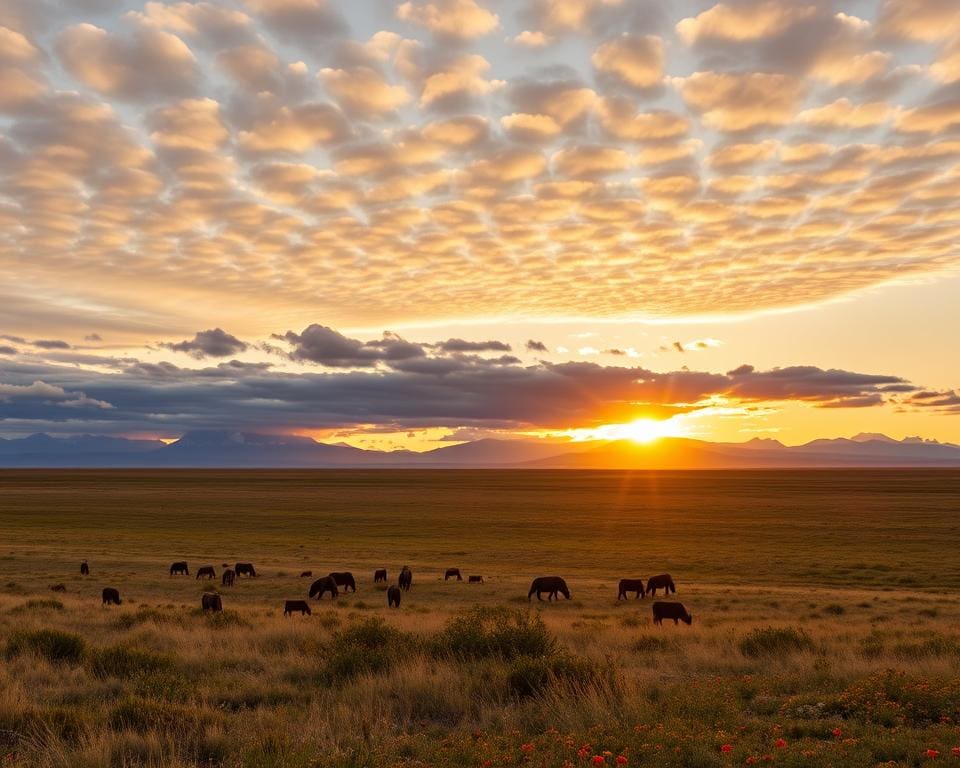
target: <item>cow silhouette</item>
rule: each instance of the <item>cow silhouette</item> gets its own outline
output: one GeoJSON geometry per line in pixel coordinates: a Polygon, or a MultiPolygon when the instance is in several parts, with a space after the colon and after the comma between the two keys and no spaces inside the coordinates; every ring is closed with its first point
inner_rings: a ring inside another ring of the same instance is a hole
{"type": "Polygon", "coordinates": [[[122,601],[121,600],[119,591],[115,588],[107,587],[102,589],[102,605],[121,605],[122,601]]]}
{"type": "Polygon", "coordinates": [[[237,562],[234,569],[237,577],[243,576],[254,577],[258,576],[252,563],[241,563],[237,562]]]}
{"type": "Polygon", "coordinates": [[[402,592],[398,586],[394,585],[388,588],[387,593],[388,607],[394,607],[399,608],[400,606],[402,592]]]}
{"type": "Polygon", "coordinates": [[[463,580],[459,568],[450,568],[446,570],[444,578],[445,581],[455,577],[458,582],[463,580]]]}
{"type": "Polygon", "coordinates": [[[528,595],[528,602],[534,593],[536,593],[538,600],[542,601],[541,593],[548,592],[548,600],[553,600],[558,599],[558,593],[563,594],[566,599],[570,600],[570,592],[564,579],[557,576],[551,576],[547,577],[539,577],[533,580],[528,595]]]}
{"type": "Polygon", "coordinates": [[[398,578],[398,583],[400,590],[409,591],[412,585],[413,576],[411,571],[408,566],[403,566],[403,567],[398,578]]]}
{"type": "Polygon", "coordinates": [[[196,580],[200,579],[201,577],[205,577],[209,579],[215,579],[216,577],[215,571],[213,566],[204,566],[199,568],[196,574],[196,580]]]}
{"type": "Polygon", "coordinates": [[[311,586],[309,592],[309,598],[321,599],[326,592],[330,592],[332,598],[336,598],[339,593],[335,580],[329,576],[318,578],[311,586]]]}
{"type": "Polygon", "coordinates": [[[82,576],[87,576],[91,573],[89,567],[87,560],[83,560],[80,566],[80,572],[82,576]]]}
{"type": "Polygon", "coordinates": [[[222,586],[229,587],[233,587],[235,579],[235,574],[234,570],[228,568],[222,572],[222,586]]]}
{"type": "Polygon", "coordinates": [[[312,577],[313,573],[312,574],[312,570],[307,570],[302,572],[301,572],[300,576],[301,578],[305,578],[312,577]]]}
{"type": "Polygon", "coordinates": [[[644,597],[645,593],[644,583],[643,579],[621,579],[619,583],[618,594],[618,599],[627,599],[627,592],[635,592],[635,599],[644,597]]]}
{"type": "Polygon", "coordinates": [[[215,613],[223,611],[222,602],[220,595],[215,593],[204,593],[201,598],[201,605],[203,612],[210,612],[215,613]]]}
{"type": "Polygon", "coordinates": [[[663,589],[665,594],[667,595],[676,593],[676,588],[672,577],[668,574],[663,574],[649,578],[647,583],[646,592],[655,597],[658,589],[663,589]]]}
{"type": "Polygon", "coordinates": [[[652,609],[653,615],[653,620],[656,625],[662,625],[663,619],[672,619],[676,625],[678,621],[682,621],[688,625],[692,625],[692,616],[680,602],[668,602],[658,601],[653,603],[652,609]]]}
{"type": "Polygon", "coordinates": [[[345,592],[349,590],[355,593],[356,591],[356,584],[352,573],[348,572],[331,572],[328,576],[334,580],[338,587],[343,587],[343,591],[345,592]]]}
{"type": "Polygon", "coordinates": [[[387,569],[376,569],[374,576],[374,583],[385,583],[387,580],[387,569]]]}
{"type": "Polygon", "coordinates": [[[302,615],[312,615],[312,611],[306,600],[286,600],[283,616],[289,616],[298,611],[302,615]]]}
{"type": "Polygon", "coordinates": [[[185,575],[189,576],[189,571],[187,561],[179,561],[171,564],[169,571],[169,576],[178,575],[185,575]]]}
{"type": "Polygon", "coordinates": [[[468,583],[476,583],[483,584],[484,582],[482,575],[470,575],[468,578],[468,583]]]}

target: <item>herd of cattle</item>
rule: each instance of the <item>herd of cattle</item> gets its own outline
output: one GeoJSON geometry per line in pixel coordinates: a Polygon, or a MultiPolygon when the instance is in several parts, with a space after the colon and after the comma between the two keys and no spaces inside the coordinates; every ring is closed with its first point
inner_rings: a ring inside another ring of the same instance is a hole
{"type": "MultiPolygon", "coordinates": [[[[646,579],[620,579],[617,599],[627,599],[630,592],[636,600],[649,594],[655,597],[658,590],[663,590],[665,596],[677,593],[675,584],[670,574],[662,574],[646,579]]],[[[320,600],[328,592],[332,598],[337,598],[340,592],[356,592],[356,580],[351,572],[332,572],[313,581],[308,592],[308,598],[320,600]]],[[[541,602],[545,593],[548,601],[558,600],[560,595],[569,600],[571,595],[565,580],[557,575],[534,578],[528,593],[528,602],[535,595],[541,602]]],[[[662,625],[664,619],[692,624],[692,616],[681,602],[655,601],[652,606],[654,624],[662,625]]],[[[407,565],[402,567],[396,583],[386,589],[388,607],[399,608],[403,591],[409,591],[413,583],[413,573],[407,565]]],[[[238,577],[257,578],[257,573],[253,563],[237,563],[232,566],[222,563],[221,587],[232,587],[238,577]]],[[[222,597],[217,593],[205,592],[200,599],[203,612],[219,612],[223,610],[222,597]]],[[[311,609],[307,600],[285,600],[284,617],[292,614],[311,615],[311,609]]],[[[107,587],[102,590],[102,605],[120,605],[122,601],[117,588],[107,587]]],[[[169,576],[190,576],[189,566],[185,560],[171,563],[169,576]]],[[[209,565],[197,569],[195,579],[216,579],[215,566],[209,565]]],[[[458,568],[446,569],[444,580],[464,581],[458,568]]],[[[386,569],[380,568],[374,572],[374,584],[388,582],[386,569]]],[[[85,559],[81,565],[81,575],[90,576],[89,565],[85,559]]],[[[483,584],[483,576],[470,575],[467,582],[483,584]]],[[[313,572],[308,570],[300,574],[301,578],[312,578],[313,572]]]]}

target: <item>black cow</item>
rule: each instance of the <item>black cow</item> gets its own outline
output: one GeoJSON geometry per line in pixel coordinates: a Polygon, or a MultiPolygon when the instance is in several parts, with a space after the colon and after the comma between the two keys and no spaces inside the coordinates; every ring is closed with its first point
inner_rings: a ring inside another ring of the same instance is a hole
{"type": "Polygon", "coordinates": [[[223,611],[222,602],[220,595],[215,593],[204,593],[201,598],[201,605],[203,612],[210,612],[215,613],[223,611]]]}
{"type": "Polygon", "coordinates": [[[312,611],[306,600],[286,600],[283,616],[289,616],[298,611],[302,615],[312,615],[312,611]]]}
{"type": "Polygon", "coordinates": [[[89,566],[86,560],[83,560],[80,567],[80,572],[82,576],[89,576],[90,572],[89,566]]]}
{"type": "Polygon", "coordinates": [[[188,565],[186,561],[179,561],[171,564],[169,571],[169,576],[178,575],[189,575],[188,565]]]}
{"type": "Polygon", "coordinates": [[[222,586],[229,587],[233,587],[236,575],[233,569],[229,569],[224,570],[222,576],[222,586]]]}
{"type": "Polygon", "coordinates": [[[205,577],[209,579],[215,579],[216,577],[215,571],[213,566],[203,566],[197,571],[196,578],[198,581],[201,577],[205,577]]]}
{"type": "Polygon", "coordinates": [[[627,592],[635,592],[635,599],[641,598],[645,596],[644,579],[621,579],[619,583],[618,595],[618,599],[627,599],[627,592]]]}
{"type": "Polygon", "coordinates": [[[387,569],[376,569],[374,576],[374,583],[385,583],[388,577],[387,574],[387,569]]]}
{"type": "Polygon", "coordinates": [[[337,598],[339,593],[336,581],[330,576],[320,578],[313,582],[309,591],[309,597],[312,598],[322,599],[324,593],[329,591],[332,598],[337,598]]]}
{"type": "Polygon", "coordinates": [[[258,576],[252,563],[236,563],[235,570],[237,577],[243,576],[254,577],[258,576]]]}
{"type": "Polygon", "coordinates": [[[408,566],[403,566],[403,567],[398,578],[398,583],[400,590],[409,591],[412,585],[413,576],[411,571],[408,566]]]}
{"type": "Polygon", "coordinates": [[[300,576],[301,578],[305,578],[312,577],[312,570],[307,570],[302,572],[301,572],[300,576]]]}
{"type": "Polygon", "coordinates": [[[122,603],[119,592],[116,588],[107,587],[102,589],[102,605],[119,605],[122,603]]]}
{"type": "Polygon", "coordinates": [[[445,581],[455,577],[457,581],[462,581],[462,577],[459,568],[450,568],[446,570],[444,579],[445,581]]]}
{"type": "Polygon", "coordinates": [[[528,593],[528,602],[535,592],[538,599],[542,601],[541,593],[548,592],[548,600],[558,599],[558,593],[563,594],[566,599],[570,599],[570,592],[564,579],[557,576],[550,576],[548,577],[539,577],[534,579],[528,593]]]}
{"type": "Polygon", "coordinates": [[[683,621],[688,625],[692,625],[692,616],[685,608],[683,604],[676,602],[668,602],[658,601],[653,603],[652,609],[653,613],[653,620],[655,624],[662,625],[663,619],[672,619],[676,625],[678,620],[683,621]]]}
{"type": "Polygon", "coordinates": [[[356,585],[352,573],[348,572],[331,572],[329,575],[339,587],[343,587],[343,591],[345,592],[349,590],[355,593],[356,591],[356,585]]]}
{"type": "Polygon", "coordinates": [[[468,577],[468,583],[474,583],[483,584],[484,582],[482,575],[472,575],[468,577]]]}
{"type": "Polygon", "coordinates": [[[388,607],[394,607],[399,608],[401,600],[401,589],[397,586],[394,585],[389,587],[387,591],[388,607]]]}
{"type": "Polygon", "coordinates": [[[649,578],[647,583],[646,592],[655,597],[658,589],[663,589],[665,594],[667,595],[676,593],[676,588],[674,582],[669,574],[663,574],[649,578]]]}

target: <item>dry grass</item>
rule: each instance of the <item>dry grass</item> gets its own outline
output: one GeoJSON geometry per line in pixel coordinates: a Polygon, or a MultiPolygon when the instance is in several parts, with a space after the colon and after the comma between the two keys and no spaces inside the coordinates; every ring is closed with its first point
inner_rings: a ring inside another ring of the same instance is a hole
{"type": "MultiPolygon", "coordinates": [[[[619,538],[580,537],[586,568],[564,567],[574,600],[527,605],[528,578],[513,559],[492,559],[482,529],[455,543],[466,551],[484,551],[484,586],[441,581],[445,565],[474,570],[471,554],[454,554],[454,541],[440,566],[403,551],[416,576],[400,610],[387,610],[384,590],[372,584],[373,565],[397,566],[384,558],[388,539],[353,520],[350,547],[357,552],[358,593],[313,603],[313,616],[283,618],[282,599],[305,596],[309,581],[296,576],[306,566],[321,574],[318,555],[296,555],[301,545],[314,547],[275,511],[262,557],[251,555],[263,576],[222,591],[226,616],[203,616],[198,609],[203,582],[166,577],[164,568],[185,549],[186,533],[159,521],[150,539],[150,520],[134,509],[115,557],[108,542],[94,546],[96,499],[75,496],[82,518],[71,540],[40,535],[55,516],[44,511],[44,493],[18,488],[0,511],[0,759],[19,767],[190,766],[534,766],[588,765],[595,756],[647,766],[727,766],[769,762],[789,766],[921,765],[933,749],[943,763],[960,744],[960,606],[953,589],[907,589],[872,583],[870,575],[851,585],[776,583],[765,570],[760,578],[695,578],[673,568],[681,599],[694,613],[693,626],[652,625],[649,600],[616,602],[616,579],[643,569],[621,563],[626,546],[619,538]],[[123,606],[101,608],[98,589],[107,584],[121,588],[123,606]],[[90,580],[78,577],[79,539],[94,571],[90,580]],[[604,556],[611,576],[596,576],[596,561],[604,556]],[[52,595],[49,584],[64,582],[68,591],[52,595]]],[[[882,564],[897,547],[883,528],[900,522],[880,520],[863,534],[856,561],[882,564]]],[[[225,551],[257,552],[255,539],[230,540],[246,523],[224,524],[225,551]]],[[[209,548],[191,566],[228,560],[209,548]]],[[[433,531],[424,533],[424,548],[437,546],[433,531]]],[[[912,578],[910,571],[892,570],[890,579],[912,578]]],[[[832,558],[832,542],[825,536],[820,548],[832,558]]]]}

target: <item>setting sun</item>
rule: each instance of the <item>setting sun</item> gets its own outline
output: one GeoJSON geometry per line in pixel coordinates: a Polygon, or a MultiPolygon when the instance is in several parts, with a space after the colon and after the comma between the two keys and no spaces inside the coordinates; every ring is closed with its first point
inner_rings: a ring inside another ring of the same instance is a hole
{"type": "Polygon", "coordinates": [[[567,430],[564,435],[576,442],[589,441],[610,441],[627,440],[640,444],[648,444],[665,437],[679,437],[686,436],[687,432],[685,426],[679,423],[675,418],[660,420],[644,417],[626,423],[603,425],[599,427],[567,430]]]}

